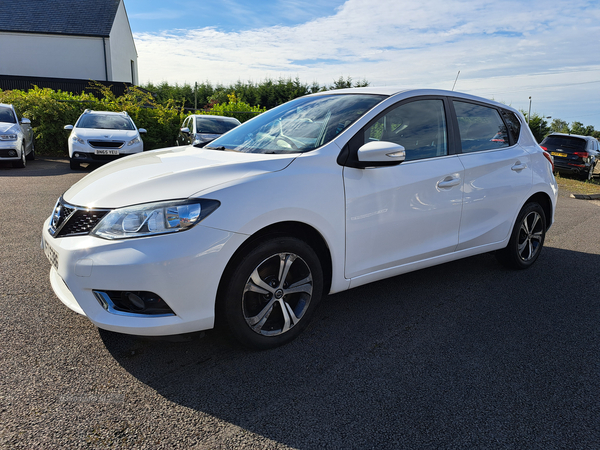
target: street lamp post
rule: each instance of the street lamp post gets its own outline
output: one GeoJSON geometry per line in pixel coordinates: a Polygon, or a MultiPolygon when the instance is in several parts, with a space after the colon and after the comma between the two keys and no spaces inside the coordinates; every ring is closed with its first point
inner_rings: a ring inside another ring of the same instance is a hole
{"type": "Polygon", "coordinates": [[[528,126],[530,122],[531,110],[531,102],[532,97],[530,95],[529,97],[529,107],[528,116],[527,121],[528,119],[528,126]]]}

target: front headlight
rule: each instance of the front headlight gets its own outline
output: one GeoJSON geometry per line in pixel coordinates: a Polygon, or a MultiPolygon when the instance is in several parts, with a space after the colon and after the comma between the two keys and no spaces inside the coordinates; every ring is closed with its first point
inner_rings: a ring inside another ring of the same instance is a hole
{"type": "Polygon", "coordinates": [[[217,200],[197,199],[189,199],[164,202],[151,203],[116,209],[106,215],[91,232],[92,235],[107,239],[120,239],[151,236],[188,230],[208,216],[221,205],[217,200]]]}
{"type": "Polygon", "coordinates": [[[17,140],[17,135],[15,134],[4,134],[0,135],[0,140],[5,141],[12,141],[17,140]]]}
{"type": "Polygon", "coordinates": [[[72,133],[71,138],[74,142],[77,142],[81,144],[85,144],[85,141],[76,135],[77,134],[73,134],[72,133]]]}
{"type": "Polygon", "coordinates": [[[130,146],[135,144],[141,142],[141,140],[139,136],[137,136],[137,137],[128,142],[128,144],[126,145],[130,146]]]}

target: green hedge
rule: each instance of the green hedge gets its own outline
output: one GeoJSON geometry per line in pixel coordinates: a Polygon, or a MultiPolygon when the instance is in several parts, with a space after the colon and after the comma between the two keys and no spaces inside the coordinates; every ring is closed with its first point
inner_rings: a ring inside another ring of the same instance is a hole
{"type": "MultiPolygon", "coordinates": [[[[34,131],[36,153],[40,155],[57,156],[68,156],[67,141],[69,132],[63,129],[66,124],[74,124],[85,109],[105,111],[126,111],[132,118],[138,128],[145,128],[148,132],[143,137],[145,150],[173,146],[181,124],[188,113],[184,111],[182,103],[179,107],[173,100],[158,104],[151,94],[133,87],[124,95],[116,97],[106,86],[92,84],[98,95],[84,93],[80,95],[36,87],[27,92],[18,90],[0,91],[0,103],[13,104],[19,116],[30,119],[34,131]]],[[[253,107],[238,100],[233,93],[227,103],[214,105],[212,110],[197,113],[224,115],[236,117],[242,122],[265,110],[259,107],[253,107]]]]}

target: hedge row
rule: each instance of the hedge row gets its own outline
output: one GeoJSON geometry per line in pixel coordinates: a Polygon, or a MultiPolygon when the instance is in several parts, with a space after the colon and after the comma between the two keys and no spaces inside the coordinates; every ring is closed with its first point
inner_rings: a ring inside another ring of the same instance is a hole
{"type": "MultiPolygon", "coordinates": [[[[0,91],[0,103],[13,104],[19,116],[30,119],[34,131],[36,153],[41,155],[58,156],[68,156],[67,141],[69,132],[64,130],[65,125],[74,124],[85,109],[105,111],[126,111],[134,121],[137,127],[147,129],[147,134],[143,137],[145,149],[150,150],[174,145],[181,123],[189,113],[172,101],[157,103],[151,94],[136,88],[130,89],[125,95],[117,97],[107,88],[101,85],[93,85],[98,95],[84,93],[79,95],[48,89],[35,88],[26,92],[17,90],[0,91]]],[[[235,94],[231,94],[226,103],[214,105],[210,111],[201,111],[197,113],[233,116],[243,122],[266,109],[255,106],[251,106],[238,100],[235,94]]]]}

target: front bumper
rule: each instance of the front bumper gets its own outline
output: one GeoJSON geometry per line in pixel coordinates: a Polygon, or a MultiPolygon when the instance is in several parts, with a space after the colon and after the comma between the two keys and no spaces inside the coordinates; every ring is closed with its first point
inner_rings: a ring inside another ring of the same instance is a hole
{"type": "Polygon", "coordinates": [[[99,328],[128,334],[153,336],[178,334],[208,329],[214,327],[215,305],[218,286],[224,269],[234,252],[247,237],[242,235],[205,227],[200,224],[190,230],[174,234],[122,240],[106,240],[90,236],[78,236],[54,238],[48,232],[50,218],[44,224],[42,244],[51,263],[50,280],[54,292],[65,305],[74,311],[85,315],[99,328]],[[165,316],[155,316],[140,314],[115,314],[104,307],[92,291],[149,291],[158,294],[173,311],[175,315],[165,316]]]}
{"type": "Polygon", "coordinates": [[[21,145],[19,139],[14,141],[0,141],[0,161],[17,161],[21,159],[21,145]]]}

